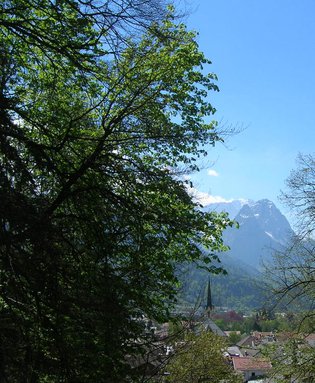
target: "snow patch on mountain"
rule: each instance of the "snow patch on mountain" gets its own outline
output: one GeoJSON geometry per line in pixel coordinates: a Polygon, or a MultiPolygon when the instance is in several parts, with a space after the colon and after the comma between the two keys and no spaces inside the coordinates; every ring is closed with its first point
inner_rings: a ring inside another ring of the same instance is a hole
{"type": "Polygon", "coordinates": [[[259,268],[262,261],[270,261],[275,251],[283,250],[288,243],[293,233],[289,223],[285,216],[279,210],[272,201],[265,199],[257,201],[250,201],[242,206],[234,218],[239,224],[239,229],[233,228],[226,230],[224,234],[225,243],[230,247],[229,255],[242,260],[253,267],[259,268]]]}
{"type": "Polygon", "coordinates": [[[266,231],[265,232],[270,238],[274,239],[273,235],[270,233],[266,231]]]}

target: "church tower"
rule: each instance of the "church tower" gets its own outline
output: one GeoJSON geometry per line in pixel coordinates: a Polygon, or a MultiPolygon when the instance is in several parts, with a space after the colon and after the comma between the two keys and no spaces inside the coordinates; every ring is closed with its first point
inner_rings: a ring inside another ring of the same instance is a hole
{"type": "Polygon", "coordinates": [[[207,287],[207,292],[206,309],[207,314],[208,312],[208,317],[210,313],[214,308],[214,307],[212,303],[211,287],[210,278],[209,276],[207,287]]]}

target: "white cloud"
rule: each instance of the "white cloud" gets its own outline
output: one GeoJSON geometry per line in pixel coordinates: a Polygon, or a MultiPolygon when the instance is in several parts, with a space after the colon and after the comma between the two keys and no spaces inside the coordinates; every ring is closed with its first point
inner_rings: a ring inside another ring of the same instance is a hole
{"type": "Polygon", "coordinates": [[[208,169],[207,173],[209,176],[218,177],[219,175],[219,173],[213,169],[208,169]]]}
{"type": "Polygon", "coordinates": [[[189,194],[193,197],[194,200],[200,203],[204,206],[206,206],[213,203],[228,202],[232,202],[233,200],[234,199],[230,199],[228,200],[221,196],[217,196],[211,195],[205,192],[202,192],[198,190],[195,188],[189,188],[188,190],[189,194]]]}
{"type": "Polygon", "coordinates": [[[187,174],[184,174],[182,177],[183,180],[185,181],[189,180],[187,181],[191,180],[191,176],[187,174]]]}

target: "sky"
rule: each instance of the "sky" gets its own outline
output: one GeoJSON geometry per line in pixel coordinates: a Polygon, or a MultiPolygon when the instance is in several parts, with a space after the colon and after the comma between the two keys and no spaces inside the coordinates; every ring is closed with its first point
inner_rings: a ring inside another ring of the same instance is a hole
{"type": "Polygon", "coordinates": [[[209,100],[217,110],[214,117],[221,125],[242,130],[236,135],[230,137],[224,145],[219,145],[215,148],[209,147],[208,156],[201,164],[202,169],[199,173],[190,175],[195,186],[202,193],[204,203],[242,198],[256,200],[266,198],[271,200],[286,214],[286,209],[278,199],[281,190],[285,189],[285,180],[296,166],[297,153],[310,154],[314,153],[315,130],[315,0],[189,0],[185,1],[188,16],[184,19],[189,29],[196,30],[199,34],[197,39],[200,49],[213,62],[208,70],[217,74],[220,93],[209,93],[209,100]]]}

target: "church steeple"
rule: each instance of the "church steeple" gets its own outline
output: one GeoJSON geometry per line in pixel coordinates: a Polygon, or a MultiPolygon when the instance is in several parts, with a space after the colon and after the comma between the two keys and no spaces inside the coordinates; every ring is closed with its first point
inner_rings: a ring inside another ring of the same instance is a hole
{"type": "Polygon", "coordinates": [[[210,282],[210,278],[209,276],[207,287],[207,293],[206,310],[209,314],[210,312],[211,311],[212,311],[214,307],[212,303],[211,286],[210,282]]]}

